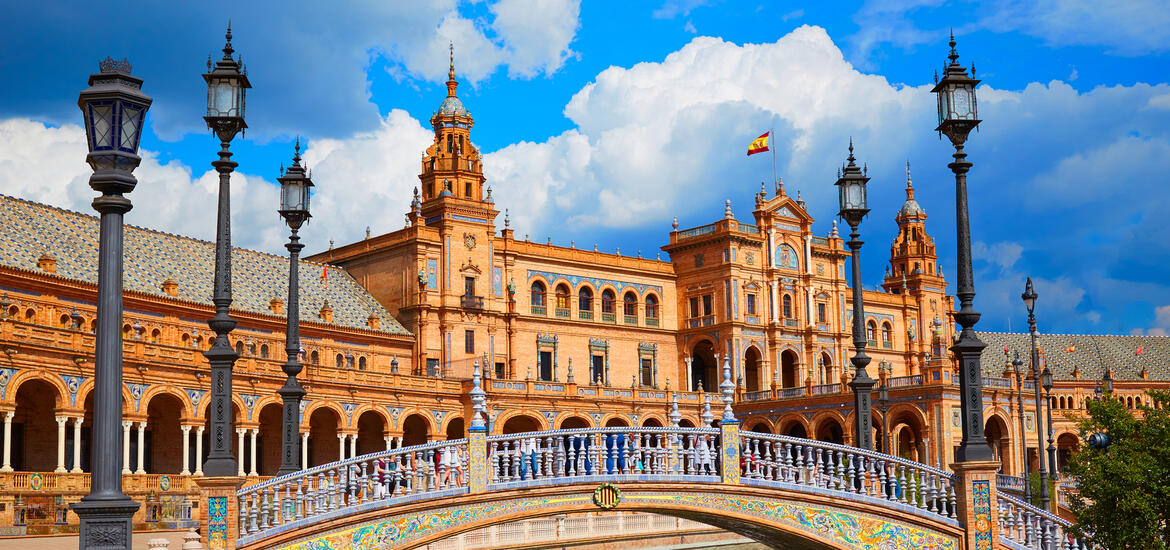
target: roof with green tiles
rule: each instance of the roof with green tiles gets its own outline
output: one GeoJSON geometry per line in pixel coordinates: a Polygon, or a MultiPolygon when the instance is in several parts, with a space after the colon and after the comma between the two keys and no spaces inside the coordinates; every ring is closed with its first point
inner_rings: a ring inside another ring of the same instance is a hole
{"type": "MultiPolygon", "coordinates": [[[[63,278],[97,284],[98,217],[0,194],[0,265],[41,273],[37,259],[47,253],[55,259],[55,275],[63,278]]],[[[161,288],[168,277],[177,283],[178,299],[211,306],[215,243],[128,225],[125,229],[124,290],[170,298],[161,288]]],[[[366,321],[370,314],[381,318],[376,332],[409,336],[408,331],[342,268],[301,260],[299,271],[301,322],[324,323],[318,314],[326,298],[333,311],[333,325],[370,331],[366,321]]],[[[269,304],[273,298],[287,299],[288,257],[234,247],[232,258],[233,310],[272,315],[269,304]]]]}
{"type": "MultiPolygon", "coordinates": [[[[1170,337],[1157,336],[1040,334],[1037,342],[1038,348],[1043,350],[1046,363],[1057,380],[1074,380],[1073,369],[1079,370],[1079,380],[1099,381],[1107,368],[1112,368],[1114,380],[1127,381],[1143,380],[1141,373],[1145,368],[1151,381],[1170,381],[1170,337]]],[[[1010,353],[1018,350],[1023,360],[1027,361],[1030,345],[1030,336],[1026,333],[1006,333],[980,332],[977,337],[988,345],[983,351],[981,364],[985,375],[1001,377],[1005,363],[1005,349],[1010,353]]]]}

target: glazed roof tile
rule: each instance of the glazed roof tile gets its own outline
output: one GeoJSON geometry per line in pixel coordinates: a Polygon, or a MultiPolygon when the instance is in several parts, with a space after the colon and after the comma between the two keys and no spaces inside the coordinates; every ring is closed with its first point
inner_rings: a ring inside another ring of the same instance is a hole
{"type": "MultiPolygon", "coordinates": [[[[97,283],[98,217],[0,194],[0,265],[41,273],[37,259],[47,252],[56,260],[55,276],[93,284],[97,283]]],[[[177,283],[177,298],[211,307],[214,267],[214,243],[130,225],[125,225],[123,290],[170,298],[161,288],[168,277],[177,283]]],[[[299,273],[301,322],[324,323],[318,314],[326,298],[333,311],[333,325],[370,331],[366,319],[371,314],[381,318],[377,332],[402,335],[411,334],[341,267],[301,260],[299,273]]],[[[273,316],[268,303],[274,298],[287,299],[288,257],[233,247],[232,262],[233,310],[273,316]]]]}
{"type": "MultiPolygon", "coordinates": [[[[1140,374],[1144,368],[1152,381],[1170,381],[1170,337],[1155,336],[1042,334],[1037,339],[1037,347],[1044,351],[1044,360],[1056,380],[1076,380],[1072,373],[1079,369],[1079,380],[1099,381],[1107,369],[1112,369],[1114,380],[1131,381],[1143,380],[1140,374]]],[[[1005,363],[1005,348],[1010,353],[1018,349],[1026,368],[1030,347],[1030,336],[1026,333],[1007,333],[979,332],[978,336],[987,346],[982,353],[981,364],[985,376],[1002,376],[1005,363]]]]}

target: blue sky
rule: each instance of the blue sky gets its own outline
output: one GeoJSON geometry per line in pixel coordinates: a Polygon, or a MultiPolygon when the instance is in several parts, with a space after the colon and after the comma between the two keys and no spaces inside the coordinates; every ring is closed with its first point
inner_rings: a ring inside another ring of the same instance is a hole
{"type": "Polygon", "coordinates": [[[676,215],[684,228],[720,217],[727,198],[740,220],[751,219],[752,195],[771,174],[771,158],[743,156],[748,141],[775,127],[778,169],[790,193],[801,192],[824,235],[836,212],[833,181],[851,135],[871,177],[872,214],[862,227],[865,286],[878,284],[896,228],[892,216],[902,202],[907,160],[947,277],[954,276],[954,187],[948,168],[950,146],[936,137],[931,74],[945,62],[948,29],[956,30],[962,63],[978,68],[982,127],[969,143],[976,282],[982,330],[1020,330],[1026,319],[1018,296],[1027,274],[1035,279],[1042,332],[1165,334],[1170,328],[1170,235],[1156,209],[1170,200],[1161,167],[1170,152],[1170,16],[1159,2],[1063,0],[1030,3],[921,0],[843,3],[659,1],[635,2],[503,0],[444,2],[315,3],[129,3],[114,31],[91,24],[110,13],[88,3],[26,3],[8,7],[0,68],[25,84],[0,91],[0,192],[87,212],[90,199],[76,97],[101,57],[128,57],[153,99],[129,222],[209,239],[214,225],[214,142],[201,123],[206,55],[220,56],[226,19],[232,18],[235,48],[249,67],[248,135],[233,144],[240,167],[233,184],[236,244],[281,254],[285,231],[275,212],[275,178],[297,135],[304,136],[317,190],[313,220],[304,232],[310,251],[362,238],[367,225],[377,234],[401,227],[430,131],[426,121],[444,96],[448,42],[454,42],[461,97],[477,121],[472,140],[487,154],[485,168],[499,208],[509,207],[518,236],[654,257],[676,215]]]}

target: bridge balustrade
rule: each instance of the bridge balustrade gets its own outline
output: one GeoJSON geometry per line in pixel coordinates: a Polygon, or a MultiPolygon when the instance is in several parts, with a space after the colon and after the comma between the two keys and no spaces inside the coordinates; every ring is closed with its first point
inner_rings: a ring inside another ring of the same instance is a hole
{"type": "Polygon", "coordinates": [[[613,427],[558,430],[488,437],[488,459],[491,472],[490,482],[494,484],[520,481],[572,479],[593,476],[653,475],[658,476],[718,476],[719,430],[712,428],[697,428],[613,427]]]}
{"type": "Polygon", "coordinates": [[[331,517],[365,504],[381,501],[402,500],[447,493],[468,488],[468,439],[459,439],[377,452],[315,467],[244,488],[237,492],[240,534],[246,536],[308,520],[314,521],[331,517]]]}
{"type": "Polygon", "coordinates": [[[825,442],[772,434],[741,432],[742,451],[741,478],[763,484],[781,484],[810,487],[897,502],[949,519],[956,519],[956,499],[954,475],[945,471],[893,456],[825,442]]]}
{"type": "Polygon", "coordinates": [[[1001,492],[998,496],[998,525],[1000,533],[1000,541],[1006,546],[1015,550],[1091,550],[1093,546],[1075,537],[1071,531],[1072,524],[1056,515],[1026,503],[1021,500],[1001,492]]]}

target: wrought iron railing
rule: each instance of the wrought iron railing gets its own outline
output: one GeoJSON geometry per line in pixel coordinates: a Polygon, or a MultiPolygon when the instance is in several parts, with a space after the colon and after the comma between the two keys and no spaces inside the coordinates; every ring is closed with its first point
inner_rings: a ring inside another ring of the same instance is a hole
{"type": "Polygon", "coordinates": [[[915,375],[892,377],[888,377],[885,382],[887,387],[902,387],[919,385],[923,385],[923,376],[919,374],[920,375],[915,375]]]}
{"type": "Polygon", "coordinates": [[[713,233],[717,230],[715,223],[706,225],[684,230],[678,232],[677,236],[677,240],[681,241],[682,240],[695,237],[706,234],[713,233]]]}

